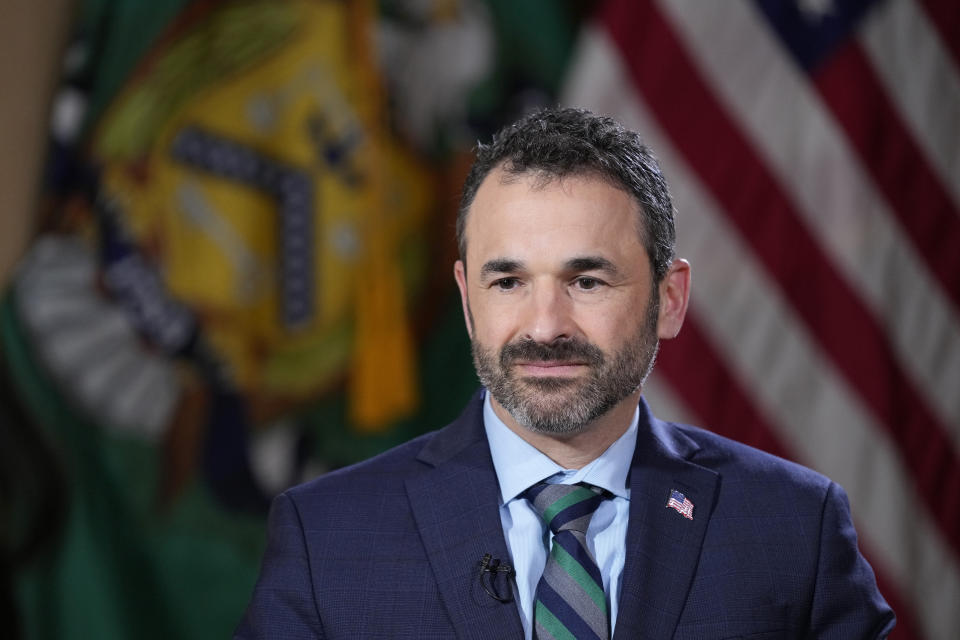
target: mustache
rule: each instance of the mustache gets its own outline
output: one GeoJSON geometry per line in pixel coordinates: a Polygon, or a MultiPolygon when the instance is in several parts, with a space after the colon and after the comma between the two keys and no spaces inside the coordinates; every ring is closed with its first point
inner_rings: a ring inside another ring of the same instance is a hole
{"type": "Polygon", "coordinates": [[[575,339],[566,339],[545,343],[526,339],[515,342],[509,343],[500,350],[500,366],[505,369],[517,361],[531,362],[542,361],[554,361],[559,362],[570,361],[581,362],[591,365],[601,365],[604,360],[603,352],[593,344],[575,339]]]}

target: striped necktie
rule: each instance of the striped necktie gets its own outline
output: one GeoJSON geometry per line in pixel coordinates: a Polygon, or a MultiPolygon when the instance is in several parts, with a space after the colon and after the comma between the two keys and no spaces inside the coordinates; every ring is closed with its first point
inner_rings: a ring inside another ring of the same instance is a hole
{"type": "Polygon", "coordinates": [[[604,498],[596,490],[585,485],[569,485],[538,483],[527,490],[524,495],[553,533],[553,541],[543,574],[537,586],[534,607],[534,637],[539,640],[592,639],[606,640],[610,637],[608,609],[600,571],[586,544],[586,530],[595,511],[604,498]]]}

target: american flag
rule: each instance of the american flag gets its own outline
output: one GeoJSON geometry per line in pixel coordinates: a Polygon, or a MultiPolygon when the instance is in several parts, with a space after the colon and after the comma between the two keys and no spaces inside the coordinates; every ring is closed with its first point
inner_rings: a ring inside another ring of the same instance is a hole
{"type": "Polygon", "coordinates": [[[666,506],[675,510],[688,519],[693,520],[693,511],[694,505],[684,494],[672,489],[670,497],[667,502],[666,506]]]}
{"type": "Polygon", "coordinates": [[[817,469],[840,483],[848,492],[862,550],[874,567],[882,591],[899,616],[893,638],[932,640],[960,639],[960,180],[960,10],[954,1],[782,0],[613,0],[603,4],[578,45],[562,102],[609,114],[642,133],[662,162],[678,211],[678,254],[692,262],[694,278],[691,309],[679,339],[666,343],[645,393],[659,416],[697,424],[817,469]]]}

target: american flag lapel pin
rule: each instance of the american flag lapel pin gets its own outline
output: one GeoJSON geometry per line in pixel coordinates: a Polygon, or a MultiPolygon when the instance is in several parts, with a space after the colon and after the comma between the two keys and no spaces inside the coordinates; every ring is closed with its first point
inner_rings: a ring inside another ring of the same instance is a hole
{"type": "Polygon", "coordinates": [[[671,493],[666,505],[667,508],[672,508],[686,518],[692,520],[694,505],[684,494],[674,489],[671,493]]]}

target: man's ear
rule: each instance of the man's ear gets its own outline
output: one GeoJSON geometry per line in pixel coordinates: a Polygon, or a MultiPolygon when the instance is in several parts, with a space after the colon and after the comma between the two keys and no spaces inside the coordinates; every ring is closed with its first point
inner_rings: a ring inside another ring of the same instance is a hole
{"type": "Polygon", "coordinates": [[[659,299],[660,303],[658,323],[658,338],[663,339],[671,339],[676,337],[680,330],[687,311],[691,285],[691,268],[689,262],[683,259],[675,259],[671,264],[659,285],[659,299]]]}
{"type": "Polygon", "coordinates": [[[465,323],[469,336],[473,339],[473,331],[472,318],[469,306],[466,277],[466,270],[465,263],[461,260],[457,260],[454,265],[454,275],[460,294],[465,323]]]}

